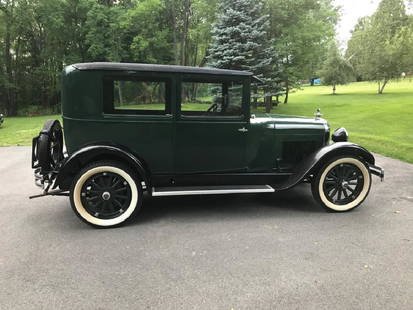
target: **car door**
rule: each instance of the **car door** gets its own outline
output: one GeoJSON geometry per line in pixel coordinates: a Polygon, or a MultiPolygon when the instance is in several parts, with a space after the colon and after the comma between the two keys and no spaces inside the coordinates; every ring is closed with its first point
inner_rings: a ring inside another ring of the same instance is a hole
{"type": "MultiPolygon", "coordinates": [[[[145,161],[153,175],[173,173],[173,120],[174,106],[171,102],[176,102],[175,93],[176,86],[175,80],[170,74],[153,72],[134,72],[130,73],[116,72],[112,74],[106,74],[104,78],[104,114],[105,126],[100,125],[95,131],[98,136],[125,147],[137,156],[145,161]]],[[[88,126],[92,129],[89,121],[88,126]]]]}
{"type": "Polygon", "coordinates": [[[235,172],[245,170],[245,147],[248,124],[246,116],[246,81],[220,77],[202,77],[191,75],[183,75],[177,91],[180,96],[178,103],[178,112],[176,120],[175,147],[174,158],[176,174],[198,173],[235,172]]]}

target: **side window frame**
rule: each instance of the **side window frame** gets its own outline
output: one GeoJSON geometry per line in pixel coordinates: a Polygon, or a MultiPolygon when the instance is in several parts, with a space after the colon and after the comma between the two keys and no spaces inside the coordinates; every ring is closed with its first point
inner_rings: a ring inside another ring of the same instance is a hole
{"type": "Polygon", "coordinates": [[[161,77],[142,74],[134,75],[109,74],[103,76],[102,86],[103,102],[103,114],[108,115],[138,115],[161,116],[170,116],[172,113],[172,82],[170,78],[166,77],[161,77]],[[114,81],[132,81],[155,82],[165,82],[165,110],[149,110],[127,109],[115,109],[114,102],[114,81]]]}
{"type": "Polygon", "coordinates": [[[248,115],[246,98],[248,82],[247,80],[239,77],[225,76],[216,76],[212,75],[210,76],[191,74],[192,75],[182,75],[178,83],[178,88],[177,93],[178,97],[177,104],[177,113],[178,119],[186,120],[220,120],[229,121],[233,120],[235,121],[246,120],[248,115]],[[201,115],[188,115],[182,114],[181,106],[182,102],[182,90],[184,82],[193,83],[219,83],[223,85],[223,88],[228,88],[228,84],[232,82],[242,84],[242,91],[241,114],[239,115],[221,115],[217,114],[201,115]]]}

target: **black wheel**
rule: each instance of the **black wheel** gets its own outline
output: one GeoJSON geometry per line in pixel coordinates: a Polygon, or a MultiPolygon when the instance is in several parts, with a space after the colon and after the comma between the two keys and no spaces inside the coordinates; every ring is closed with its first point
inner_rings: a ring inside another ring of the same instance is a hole
{"type": "Polygon", "coordinates": [[[312,183],[312,193],[314,198],[325,208],[332,211],[341,212],[348,211],[357,207],[364,201],[370,191],[371,183],[371,174],[366,164],[356,157],[346,156],[341,156],[329,160],[317,173],[312,183]]]}
{"type": "Polygon", "coordinates": [[[102,161],[91,164],[80,171],[73,181],[70,193],[70,199],[72,207],[77,216],[87,223],[99,227],[112,227],[117,226],[125,222],[140,209],[142,202],[142,188],[139,179],[130,169],[119,163],[102,161]]]}
{"type": "Polygon", "coordinates": [[[63,137],[62,128],[59,121],[51,119],[46,121],[40,134],[35,151],[37,155],[39,166],[45,171],[50,171],[57,167],[58,164],[62,161],[64,157],[63,152],[63,137]]]}

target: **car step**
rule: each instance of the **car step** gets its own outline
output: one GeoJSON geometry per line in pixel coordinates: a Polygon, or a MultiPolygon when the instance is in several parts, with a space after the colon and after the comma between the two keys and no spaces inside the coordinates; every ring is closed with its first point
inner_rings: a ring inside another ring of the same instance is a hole
{"type": "Polygon", "coordinates": [[[194,195],[222,194],[229,194],[252,193],[262,193],[275,192],[275,189],[269,185],[237,185],[235,186],[202,186],[180,187],[164,187],[152,188],[152,196],[171,196],[194,195]]]}

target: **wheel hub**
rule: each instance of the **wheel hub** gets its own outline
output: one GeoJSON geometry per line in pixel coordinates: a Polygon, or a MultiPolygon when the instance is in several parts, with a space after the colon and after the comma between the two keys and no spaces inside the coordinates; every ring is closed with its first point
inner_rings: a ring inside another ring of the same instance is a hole
{"type": "Polygon", "coordinates": [[[104,193],[103,191],[102,198],[102,199],[106,201],[110,199],[111,198],[111,194],[109,192],[105,191],[104,193]]]}
{"type": "Polygon", "coordinates": [[[108,219],[115,218],[126,211],[129,208],[132,197],[131,189],[128,182],[120,175],[115,173],[105,171],[105,172],[96,174],[92,176],[86,181],[82,187],[81,200],[87,212],[93,216],[102,219],[108,219]]]}
{"type": "Polygon", "coordinates": [[[349,183],[346,181],[342,181],[341,185],[343,189],[345,189],[349,188],[349,183]]]}

